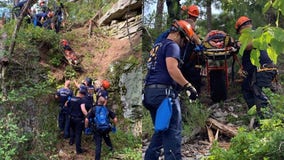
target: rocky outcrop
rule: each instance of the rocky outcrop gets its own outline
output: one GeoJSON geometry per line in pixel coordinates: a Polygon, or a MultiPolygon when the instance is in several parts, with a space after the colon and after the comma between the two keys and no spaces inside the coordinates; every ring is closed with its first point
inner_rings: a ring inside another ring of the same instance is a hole
{"type": "Polygon", "coordinates": [[[97,22],[98,26],[102,27],[106,27],[107,30],[110,31],[109,33],[116,38],[122,39],[123,38],[131,37],[136,33],[138,29],[142,24],[142,1],[140,0],[120,0],[115,4],[114,4],[112,8],[100,18],[97,22]]]}
{"type": "Polygon", "coordinates": [[[133,13],[132,14],[136,12],[136,14],[137,16],[140,12],[141,14],[142,6],[142,1],[140,0],[120,0],[115,4],[114,4],[112,8],[107,12],[98,20],[98,24],[99,26],[104,25],[110,25],[113,20],[125,20],[130,17],[125,16],[127,15],[132,15],[129,13],[133,13]]]}

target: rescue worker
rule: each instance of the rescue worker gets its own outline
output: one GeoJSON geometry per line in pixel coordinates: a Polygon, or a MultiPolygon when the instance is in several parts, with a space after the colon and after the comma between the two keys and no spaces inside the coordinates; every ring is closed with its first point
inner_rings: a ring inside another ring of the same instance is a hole
{"type": "MultiPolygon", "coordinates": [[[[95,151],[95,160],[100,160],[101,154],[101,150],[102,140],[103,138],[106,144],[109,148],[110,151],[113,151],[113,146],[111,142],[110,135],[109,137],[109,132],[111,131],[111,127],[109,131],[105,132],[100,132],[100,131],[95,129],[94,136],[96,148],[95,151]]],[[[86,129],[89,125],[89,121],[90,119],[94,119],[96,115],[96,106],[93,108],[92,108],[91,112],[89,112],[86,119],[85,120],[85,127],[86,129]]],[[[113,120],[114,126],[115,126],[117,122],[117,118],[115,114],[115,113],[108,109],[107,108],[108,112],[108,118],[114,119],[113,120]]],[[[97,105],[98,106],[103,106],[105,103],[105,98],[101,96],[98,98],[97,105]]]]}
{"type": "Polygon", "coordinates": [[[31,8],[31,13],[33,20],[34,27],[35,26],[42,26],[41,22],[39,21],[42,20],[41,18],[47,15],[50,10],[47,6],[46,2],[43,0],[39,0],[38,3],[34,4],[31,8]]]}
{"type": "MultiPolygon", "coordinates": [[[[185,12],[187,16],[188,17],[183,20],[185,20],[190,24],[193,30],[195,30],[195,23],[197,19],[199,16],[199,10],[197,6],[196,5],[193,5],[189,6],[183,6],[182,5],[181,10],[183,14],[181,15],[184,15],[184,11],[185,12]]],[[[170,29],[167,30],[158,36],[154,43],[155,44],[163,40],[164,39],[166,39],[170,31],[170,29]]],[[[201,43],[201,41],[198,36],[194,33],[194,35],[192,37],[193,42],[194,42],[198,45],[202,44],[201,43]]]]}
{"type": "MultiPolygon", "coordinates": [[[[243,96],[246,102],[249,109],[255,105],[256,105],[257,114],[260,119],[269,118],[271,115],[272,110],[269,108],[270,111],[265,113],[261,109],[266,108],[269,106],[269,101],[267,97],[262,90],[264,88],[271,87],[271,83],[277,74],[277,70],[276,66],[270,58],[265,50],[260,50],[260,54],[259,59],[260,67],[254,66],[250,58],[252,50],[254,47],[252,42],[249,42],[244,51],[242,58],[242,63],[243,71],[245,76],[242,85],[242,90],[243,96]]],[[[242,16],[236,21],[235,28],[238,34],[242,35],[244,31],[252,28],[252,20],[246,16],[242,16]]]]}
{"type": "Polygon", "coordinates": [[[170,96],[172,99],[172,116],[167,130],[162,132],[154,132],[149,146],[146,151],[145,160],[158,160],[161,152],[161,149],[164,148],[164,157],[168,160],[182,160],[181,151],[181,133],[182,129],[181,122],[181,110],[178,95],[178,88],[182,88],[190,93],[189,98],[194,100],[198,97],[196,89],[184,78],[179,68],[180,50],[188,41],[193,36],[194,32],[189,23],[183,20],[179,20],[174,22],[171,28],[170,33],[166,39],[156,44],[150,52],[150,56],[147,63],[148,71],[145,80],[144,95],[143,104],[149,111],[152,119],[152,123],[154,124],[157,110],[160,104],[166,97],[170,96]]]}
{"type": "Polygon", "coordinates": [[[88,91],[86,96],[84,97],[86,100],[86,108],[88,112],[92,107],[94,103],[93,97],[95,88],[92,84],[92,79],[88,77],[86,77],[84,81],[80,84],[78,82],[74,80],[74,82],[76,86],[76,87],[80,88],[81,86],[85,86],[87,87],[87,91],[88,91]]]}
{"type": "MultiPolygon", "coordinates": [[[[182,62],[181,66],[181,70],[184,76],[197,90],[199,94],[202,84],[201,73],[202,66],[205,62],[202,56],[198,55],[195,50],[196,50],[196,47],[199,51],[202,48],[200,47],[202,42],[197,34],[194,33],[191,39],[182,50],[181,53],[181,58],[180,58],[182,62]]],[[[185,5],[181,7],[182,14],[183,16],[185,12],[187,16],[185,20],[186,21],[190,24],[193,30],[195,30],[195,23],[197,19],[199,16],[199,11],[198,6],[194,5],[186,6],[185,5]]],[[[168,30],[159,35],[154,44],[156,44],[161,41],[167,37],[170,31],[170,29],[168,29],[168,30]]]]}
{"type": "MultiPolygon", "coordinates": [[[[181,12],[186,12],[187,14],[187,18],[193,20],[195,23],[197,19],[198,18],[200,13],[199,10],[198,6],[194,5],[187,6],[185,5],[181,7],[181,12]]],[[[183,13],[182,15],[184,15],[183,13]]]]}
{"type": "Polygon", "coordinates": [[[108,96],[108,92],[107,90],[110,86],[110,84],[108,80],[104,80],[101,82],[101,86],[95,90],[96,94],[96,100],[97,102],[98,98],[102,96],[102,98],[103,96],[105,100],[103,105],[107,106],[105,105],[107,105],[108,96]]]}
{"type": "Polygon", "coordinates": [[[57,90],[56,95],[55,93],[55,98],[59,100],[59,110],[58,121],[58,125],[60,129],[61,133],[62,131],[64,135],[64,138],[69,138],[70,134],[70,121],[69,116],[70,112],[68,108],[64,107],[66,101],[73,96],[73,92],[70,88],[70,84],[71,82],[70,80],[66,80],[64,85],[65,86],[57,90]]]}
{"type": "Polygon", "coordinates": [[[84,122],[85,118],[87,115],[87,111],[85,105],[86,101],[84,98],[87,94],[87,87],[82,85],[81,87],[80,85],[79,91],[77,95],[70,98],[66,104],[67,106],[70,110],[70,129],[71,129],[69,145],[73,145],[75,140],[76,148],[76,153],[79,154],[80,154],[86,151],[86,150],[81,148],[81,140],[82,132],[84,129],[84,122]]]}

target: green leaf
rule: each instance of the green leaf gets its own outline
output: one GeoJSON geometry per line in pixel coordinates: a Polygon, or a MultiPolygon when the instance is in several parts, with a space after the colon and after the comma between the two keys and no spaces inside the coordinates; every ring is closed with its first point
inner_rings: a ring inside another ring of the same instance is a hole
{"type": "Polygon", "coordinates": [[[266,13],[267,11],[271,6],[272,5],[272,1],[268,1],[265,5],[262,11],[264,15],[265,11],[266,13]]]}
{"type": "Polygon", "coordinates": [[[270,43],[270,45],[276,52],[276,54],[279,54],[284,53],[284,51],[283,42],[279,41],[275,39],[272,39],[270,43]]]}
{"type": "Polygon", "coordinates": [[[253,116],[254,114],[255,116],[257,112],[256,109],[256,105],[253,106],[247,111],[248,115],[253,116]]]}
{"type": "Polygon", "coordinates": [[[242,56],[245,49],[249,42],[252,42],[253,38],[251,32],[252,34],[252,30],[249,28],[245,29],[242,31],[241,37],[240,35],[239,40],[241,43],[241,47],[239,51],[239,54],[242,56]]]}
{"type": "Polygon", "coordinates": [[[250,59],[253,65],[257,66],[258,68],[260,65],[259,61],[260,51],[257,49],[253,49],[250,54],[250,59]]]}
{"type": "Polygon", "coordinates": [[[275,64],[277,64],[277,59],[278,55],[275,50],[271,47],[270,46],[267,50],[268,55],[275,64]]]}
{"type": "Polygon", "coordinates": [[[261,43],[259,39],[253,39],[253,43],[252,41],[253,45],[253,47],[256,48],[260,48],[261,44],[261,43]]]}
{"type": "Polygon", "coordinates": [[[257,29],[253,31],[253,37],[256,38],[257,38],[261,37],[265,28],[263,27],[258,27],[257,29]]]}
{"type": "Polygon", "coordinates": [[[281,28],[275,28],[277,27],[273,28],[274,34],[274,38],[279,41],[282,42],[284,42],[284,30],[281,28]]]}
{"type": "Polygon", "coordinates": [[[283,16],[284,16],[284,1],[282,0],[275,0],[273,4],[272,5],[273,9],[274,7],[275,9],[280,11],[283,16]]]}

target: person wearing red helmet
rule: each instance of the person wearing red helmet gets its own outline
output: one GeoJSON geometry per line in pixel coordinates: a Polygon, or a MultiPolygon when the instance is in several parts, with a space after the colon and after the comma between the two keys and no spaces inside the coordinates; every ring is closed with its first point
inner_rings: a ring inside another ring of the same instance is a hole
{"type": "Polygon", "coordinates": [[[97,102],[99,98],[99,97],[103,97],[105,100],[103,105],[107,106],[105,105],[107,105],[108,93],[107,89],[110,88],[110,82],[108,80],[104,80],[101,82],[101,86],[95,90],[96,96],[96,105],[97,103],[97,102]]]}
{"type": "Polygon", "coordinates": [[[184,47],[188,40],[192,37],[194,33],[189,23],[183,20],[179,20],[174,22],[170,29],[170,33],[167,38],[155,45],[150,52],[148,61],[147,62],[148,72],[146,76],[145,81],[143,104],[145,108],[149,111],[154,124],[156,117],[156,113],[159,106],[164,99],[169,96],[172,100],[172,114],[168,129],[162,132],[155,132],[152,137],[150,144],[146,151],[145,160],[158,160],[163,146],[164,150],[164,158],[170,160],[182,160],[181,151],[181,132],[182,128],[181,123],[181,114],[180,103],[178,97],[178,93],[181,88],[191,93],[189,98],[195,100],[198,96],[196,90],[183,76],[179,68],[180,48],[184,47]]]}
{"type": "MultiPolygon", "coordinates": [[[[267,97],[261,89],[264,88],[271,87],[271,82],[275,77],[277,73],[277,69],[273,62],[268,55],[266,50],[259,50],[260,56],[259,54],[259,58],[260,68],[254,65],[251,60],[251,53],[253,49],[255,49],[252,42],[249,42],[244,51],[242,58],[242,63],[243,71],[245,75],[242,85],[242,90],[243,96],[246,102],[249,109],[255,105],[257,112],[257,116],[261,119],[270,117],[272,112],[270,107],[270,113],[264,113],[260,110],[269,106],[269,102],[267,97]]],[[[252,20],[246,16],[242,16],[236,21],[235,26],[236,32],[241,35],[243,34],[245,30],[248,30],[252,28],[252,20]]]]}
{"type": "Polygon", "coordinates": [[[197,19],[198,18],[200,13],[199,10],[198,6],[194,5],[187,6],[185,5],[181,7],[181,11],[184,12],[186,12],[189,20],[190,19],[192,19],[195,23],[197,19]]]}

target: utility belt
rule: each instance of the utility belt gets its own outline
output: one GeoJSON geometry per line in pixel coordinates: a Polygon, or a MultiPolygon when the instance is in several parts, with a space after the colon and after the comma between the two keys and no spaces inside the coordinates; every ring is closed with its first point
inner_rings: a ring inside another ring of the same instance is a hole
{"type": "Polygon", "coordinates": [[[151,89],[149,88],[154,89],[164,89],[163,93],[164,92],[167,96],[173,97],[171,98],[176,98],[178,94],[177,95],[177,91],[170,85],[158,84],[150,84],[152,85],[147,85],[143,88],[147,89],[151,89]]]}
{"type": "Polygon", "coordinates": [[[84,118],[85,117],[78,116],[74,116],[70,115],[70,118],[76,120],[83,120],[84,118]]]}
{"type": "Polygon", "coordinates": [[[163,89],[172,89],[174,88],[170,85],[158,84],[152,84],[150,85],[146,85],[145,88],[150,88],[163,89]]]}
{"type": "Polygon", "coordinates": [[[257,72],[273,71],[277,71],[278,69],[276,65],[272,63],[268,64],[264,64],[260,67],[258,67],[257,72]]]}

